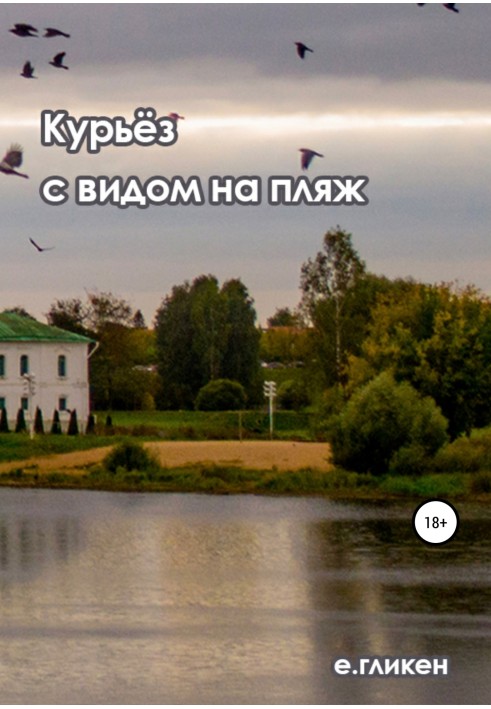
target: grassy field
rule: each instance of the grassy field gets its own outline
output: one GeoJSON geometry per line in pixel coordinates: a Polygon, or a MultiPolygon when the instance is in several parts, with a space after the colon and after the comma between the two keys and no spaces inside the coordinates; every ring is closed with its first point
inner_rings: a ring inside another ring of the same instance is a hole
{"type": "MultiPolygon", "coordinates": [[[[133,411],[129,412],[111,412],[112,425],[109,429],[105,424],[109,412],[97,412],[96,434],[75,436],[43,434],[36,435],[31,440],[27,434],[0,434],[0,462],[24,459],[112,445],[128,437],[136,437],[141,441],[162,440],[202,441],[209,440],[269,440],[269,416],[263,412],[243,412],[241,416],[236,412],[154,411],[133,411]]],[[[312,441],[311,417],[306,414],[291,412],[276,412],[274,418],[274,440],[312,441]]]]}
{"type": "MultiPolygon", "coordinates": [[[[269,414],[265,411],[219,412],[185,411],[122,411],[118,412],[97,412],[97,424],[99,432],[103,434],[106,417],[110,414],[115,433],[154,436],[171,440],[199,440],[256,439],[269,438],[269,414]]],[[[274,438],[281,439],[313,440],[313,415],[288,411],[276,411],[273,418],[274,438]]]]}

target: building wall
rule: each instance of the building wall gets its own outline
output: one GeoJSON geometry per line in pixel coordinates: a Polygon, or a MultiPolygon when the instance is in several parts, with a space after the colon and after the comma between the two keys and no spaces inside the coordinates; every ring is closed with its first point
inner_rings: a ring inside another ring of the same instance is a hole
{"type": "MultiPolygon", "coordinates": [[[[26,342],[0,342],[0,359],[3,354],[3,375],[0,362],[0,402],[3,398],[10,425],[15,425],[18,410],[22,403],[22,398],[27,396],[27,388],[25,380],[21,375],[20,362],[23,355],[28,357],[28,373],[35,378],[34,387],[35,391],[30,400],[30,412],[33,417],[36,407],[41,408],[46,431],[50,425],[55,410],[60,408],[60,400],[65,399],[67,409],[76,409],[80,431],[85,428],[89,411],[88,361],[88,347],[86,343],[26,342]],[[59,356],[65,357],[65,376],[59,374],[59,356]]],[[[59,411],[62,424],[68,422],[69,412],[59,411]]]]}

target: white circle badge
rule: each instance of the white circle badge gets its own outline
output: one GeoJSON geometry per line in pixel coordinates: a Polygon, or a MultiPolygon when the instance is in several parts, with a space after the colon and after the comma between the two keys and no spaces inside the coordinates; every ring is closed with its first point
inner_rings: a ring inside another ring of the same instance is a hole
{"type": "Polygon", "coordinates": [[[458,514],[454,507],[449,503],[442,500],[429,500],[418,506],[414,513],[412,522],[414,530],[418,537],[423,541],[429,544],[436,545],[447,543],[452,539],[458,530],[459,522],[458,514]]]}

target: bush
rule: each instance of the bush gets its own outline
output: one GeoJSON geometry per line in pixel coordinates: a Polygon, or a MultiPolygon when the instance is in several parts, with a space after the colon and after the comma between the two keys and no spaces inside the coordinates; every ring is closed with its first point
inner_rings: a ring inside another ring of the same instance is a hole
{"type": "Polygon", "coordinates": [[[58,435],[62,434],[62,429],[58,410],[56,408],[54,411],[52,422],[51,430],[51,434],[58,435]]]}
{"type": "Polygon", "coordinates": [[[289,379],[281,383],[278,388],[278,402],[281,408],[289,410],[299,410],[309,405],[310,401],[304,386],[301,381],[289,379]]]}
{"type": "Polygon", "coordinates": [[[42,412],[40,408],[36,407],[35,413],[34,426],[34,432],[37,434],[44,434],[44,426],[42,412]]]}
{"type": "Polygon", "coordinates": [[[214,379],[200,389],[195,401],[195,409],[205,411],[226,411],[239,410],[245,408],[246,398],[245,388],[238,382],[227,379],[214,379]]]}
{"type": "Polygon", "coordinates": [[[70,413],[70,417],[67,432],[68,435],[78,435],[79,431],[78,427],[78,423],[76,409],[73,409],[70,413]]]}
{"type": "Polygon", "coordinates": [[[368,472],[374,474],[384,474],[391,468],[407,471],[413,461],[420,468],[425,458],[433,455],[447,440],[447,422],[434,400],[428,397],[423,398],[408,382],[397,383],[389,373],[383,373],[363,387],[356,391],[339,415],[333,417],[328,423],[328,436],[332,446],[334,463],[357,472],[368,472]]]}
{"type": "Polygon", "coordinates": [[[104,468],[110,472],[115,473],[121,468],[129,472],[138,471],[146,471],[154,469],[158,467],[155,459],[141,444],[133,442],[124,442],[114,447],[105,458],[103,462],[104,468]]]}
{"type": "Polygon", "coordinates": [[[6,407],[2,407],[0,417],[0,433],[8,433],[9,431],[8,419],[7,412],[5,408],[6,407]]]}
{"type": "Polygon", "coordinates": [[[90,413],[88,416],[86,428],[85,432],[88,436],[89,435],[95,434],[95,418],[94,414],[90,413]]]}
{"type": "Polygon", "coordinates": [[[471,478],[470,485],[470,489],[472,493],[477,494],[487,493],[487,494],[491,493],[491,473],[481,472],[471,478]]]}
{"type": "Polygon", "coordinates": [[[471,473],[484,470],[491,470],[491,436],[489,431],[484,431],[470,437],[462,437],[443,447],[436,455],[434,461],[434,469],[438,471],[449,472],[454,472],[471,473]]]}
{"type": "Polygon", "coordinates": [[[17,433],[25,432],[27,429],[24,412],[23,408],[19,408],[17,415],[15,430],[16,434],[17,433]]]}

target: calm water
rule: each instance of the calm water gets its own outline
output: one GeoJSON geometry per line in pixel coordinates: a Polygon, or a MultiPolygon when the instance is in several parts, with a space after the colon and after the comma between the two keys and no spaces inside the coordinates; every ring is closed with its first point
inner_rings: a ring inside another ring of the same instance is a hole
{"type": "Polygon", "coordinates": [[[148,703],[152,704],[363,703],[487,703],[491,693],[491,510],[477,505],[457,505],[462,522],[457,538],[444,547],[427,547],[417,540],[410,525],[414,504],[342,504],[319,499],[266,498],[246,496],[159,495],[0,489],[0,703],[148,703]],[[450,678],[337,678],[331,672],[332,659],[370,655],[450,656],[450,678]]]}

